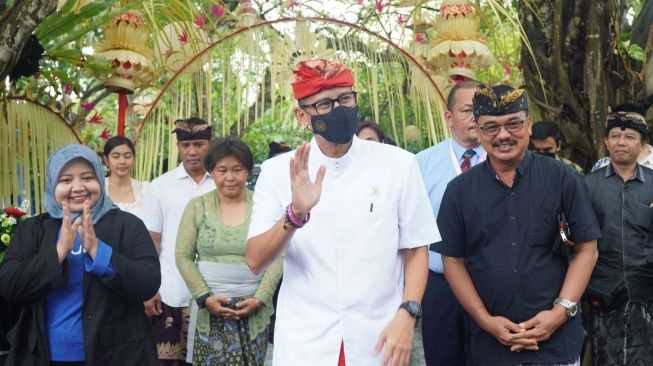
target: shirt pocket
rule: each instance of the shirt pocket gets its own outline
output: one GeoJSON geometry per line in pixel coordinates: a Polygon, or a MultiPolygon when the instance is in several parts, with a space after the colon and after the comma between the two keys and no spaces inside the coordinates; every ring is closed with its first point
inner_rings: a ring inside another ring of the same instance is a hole
{"type": "Polygon", "coordinates": [[[653,207],[637,203],[635,205],[635,216],[634,220],[635,224],[644,230],[648,232],[653,231],[653,207]]]}
{"type": "Polygon", "coordinates": [[[528,233],[529,245],[534,246],[545,246],[551,249],[556,234],[558,233],[557,226],[557,210],[546,208],[532,208],[529,212],[528,233]]]}
{"type": "Polygon", "coordinates": [[[348,233],[345,237],[355,238],[370,237],[376,238],[381,240],[376,244],[385,247],[398,244],[398,209],[396,203],[392,201],[371,200],[358,205],[358,207],[350,207],[349,212],[347,212],[339,218],[340,222],[339,225],[348,233]],[[361,231],[372,233],[371,235],[361,235],[361,231]]]}
{"type": "Polygon", "coordinates": [[[370,205],[364,204],[363,207],[356,210],[355,216],[357,220],[366,225],[363,227],[374,226],[382,229],[392,222],[396,224],[397,222],[397,205],[392,201],[379,201],[371,200],[369,204],[370,205]]]}

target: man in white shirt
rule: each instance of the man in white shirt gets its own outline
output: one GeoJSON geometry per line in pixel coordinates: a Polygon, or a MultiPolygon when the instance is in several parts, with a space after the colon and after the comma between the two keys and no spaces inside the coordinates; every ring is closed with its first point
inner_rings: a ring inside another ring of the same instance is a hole
{"type": "MultiPolygon", "coordinates": [[[[475,81],[466,81],[454,86],[448,96],[445,118],[448,126],[451,130],[451,137],[417,154],[417,158],[429,196],[433,212],[436,217],[447,185],[452,179],[479,163],[484,161],[487,155],[480,143],[473,116],[473,97],[479,83],[475,81]]],[[[468,352],[470,339],[468,315],[458,302],[444,276],[441,254],[429,250],[429,274],[423,302],[422,335],[426,364],[430,366],[463,366],[472,360],[468,352]]]]}
{"type": "Polygon", "coordinates": [[[184,364],[186,353],[186,343],[188,320],[188,307],[191,296],[176,266],[175,259],[175,249],[178,229],[182,214],[188,202],[193,198],[204,194],[216,188],[214,181],[204,167],[204,157],[209,147],[212,136],[212,129],[203,119],[191,118],[177,121],[175,130],[181,163],[178,167],[153,180],[149,187],[145,202],[146,214],[144,221],[159,251],[162,279],[159,293],[153,298],[145,303],[145,311],[149,318],[153,327],[160,365],[173,365],[184,364]]]}
{"type": "Polygon", "coordinates": [[[266,161],[262,167],[254,197],[254,205],[248,237],[247,262],[253,272],[259,273],[279,255],[285,254],[283,280],[278,301],[273,360],[274,365],[292,366],[296,365],[335,366],[408,365],[414,325],[421,312],[420,304],[427,278],[428,264],[427,245],[440,239],[417,163],[413,154],[392,146],[354,138],[358,120],[358,107],[351,70],[342,64],[321,60],[299,62],[292,85],[298,104],[294,115],[301,124],[311,127],[315,137],[295,150],[266,161]]]}

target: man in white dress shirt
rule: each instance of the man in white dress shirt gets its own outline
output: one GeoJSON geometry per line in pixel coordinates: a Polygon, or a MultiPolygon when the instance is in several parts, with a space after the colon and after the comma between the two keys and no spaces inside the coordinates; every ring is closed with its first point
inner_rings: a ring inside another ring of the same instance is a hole
{"type": "MultiPolygon", "coordinates": [[[[448,96],[448,109],[445,113],[446,122],[451,131],[451,137],[421,152],[416,155],[424,180],[434,214],[437,217],[447,184],[455,177],[486,159],[487,154],[481,145],[473,116],[473,97],[479,83],[475,81],[465,81],[453,87],[448,96]]],[[[442,260],[440,254],[429,250],[429,274],[423,302],[422,337],[426,362],[427,366],[463,366],[472,362],[468,352],[470,337],[468,324],[469,320],[465,310],[460,306],[444,276],[442,260]]]]}
{"type": "Polygon", "coordinates": [[[394,146],[354,138],[358,122],[358,105],[351,70],[342,64],[325,60],[299,62],[292,85],[298,104],[294,115],[300,123],[312,129],[315,137],[295,150],[266,161],[262,167],[254,197],[254,205],[248,237],[247,262],[253,272],[259,273],[279,255],[285,254],[283,280],[278,301],[273,360],[274,365],[357,366],[408,365],[415,320],[422,313],[420,304],[426,283],[428,268],[427,245],[440,239],[415,156],[394,146]]]}
{"type": "Polygon", "coordinates": [[[190,200],[215,189],[214,181],[204,167],[204,158],[212,138],[212,130],[205,120],[197,118],[175,121],[176,129],[177,145],[182,163],[178,167],[153,180],[149,187],[145,202],[146,214],[144,221],[159,251],[161,267],[161,286],[157,295],[145,303],[145,311],[153,327],[160,365],[174,365],[183,364],[186,357],[186,347],[188,306],[191,296],[176,266],[175,253],[177,234],[183,211],[190,200]]]}

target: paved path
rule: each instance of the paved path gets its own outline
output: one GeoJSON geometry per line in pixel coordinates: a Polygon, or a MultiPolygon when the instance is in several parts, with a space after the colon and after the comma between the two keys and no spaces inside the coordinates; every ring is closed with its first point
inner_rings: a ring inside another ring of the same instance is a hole
{"type": "MultiPolygon", "coordinates": [[[[410,366],[425,366],[423,346],[422,347],[421,324],[421,320],[416,326],[413,339],[413,348],[411,353],[411,357],[410,366]]],[[[272,349],[273,345],[269,343],[268,348],[268,352],[266,358],[265,366],[272,366],[272,349]]]]}

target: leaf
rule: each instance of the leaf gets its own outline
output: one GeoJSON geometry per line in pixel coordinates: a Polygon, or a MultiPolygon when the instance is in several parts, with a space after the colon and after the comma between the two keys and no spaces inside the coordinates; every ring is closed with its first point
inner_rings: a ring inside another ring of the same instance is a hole
{"type": "MultiPolygon", "coordinates": [[[[132,3],[131,5],[109,12],[97,17],[90,21],[84,26],[79,28],[74,31],[69,33],[63,38],[56,43],[53,47],[62,47],[68,43],[81,38],[88,33],[93,32],[102,27],[106,25],[113,17],[122,13],[135,7],[132,3]]],[[[82,8],[85,9],[91,5],[82,8]]]]}
{"type": "Polygon", "coordinates": [[[635,60],[642,62],[644,62],[646,58],[645,52],[644,51],[639,45],[635,44],[630,44],[626,49],[626,51],[629,57],[635,60]]]}
{"type": "Polygon", "coordinates": [[[64,5],[61,9],[60,11],[62,14],[69,13],[73,8],[77,0],[67,0],[64,5]]]}
{"type": "Polygon", "coordinates": [[[82,56],[81,50],[75,49],[65,49],[59,48],[61,49],[56,49],[49,52],[48,53],[47,55],[54,58],[60,58],[69,59],[69,61],[73,61],[73,63],[76,59],[77,61],[81,60],[82,56]]]}
{"type": "Polygon", "coordinates": [[[93,59],[84,63],[83,67],[93,74],[103,76],[110,74],[114,72],[114,70],[106,60],[99,60],[93,59]]]}
{"type": "Polygon", "coordinates": [[[81,8],[78,14],[71,13],[63,14],[60,12],[46,18],[37,28],[35,32],[41,44],[45,45],[54,40],[64,36],[67,41],[63,42],[57,42],[58,45],[67,43],[74,39],[78,38],[105,23],[115,14],[124,9],[118,9],[113,12],[107,12],[116,0],[107,0],[100,2],[93,2],[81,8]]]}

